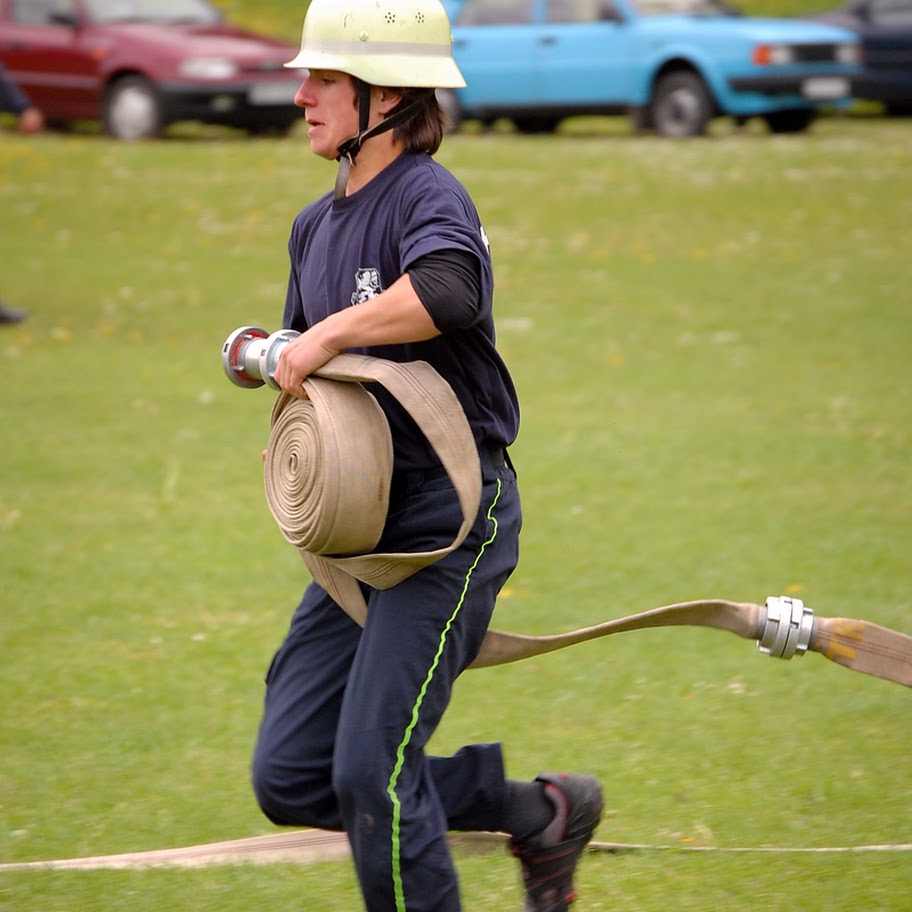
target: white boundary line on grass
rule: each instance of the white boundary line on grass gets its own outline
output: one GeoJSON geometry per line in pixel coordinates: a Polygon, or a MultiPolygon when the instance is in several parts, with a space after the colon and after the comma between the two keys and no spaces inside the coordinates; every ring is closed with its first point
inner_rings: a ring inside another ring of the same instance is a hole
{"type": "MultiPolygon", "coordinates": [[[[243,839],[165,850],[54,860],[0,864],[0,872],[46,869],[63,870],[130,869],[166,867],[198,868],[212,865],[246,863],[265,864],[283,862],[303,864],[343,859],[351,855],[345,834],[314,829],[251,837],[243,839]]],[[[617,854],[641,851],[695,853],[792,853],[833,854],[912,851],[912,843],[827,847],[725,847],[594,842],[589,845],[589,851],[617,854]]],[[[455,834],[450,837],[453,845],[477,849],[504,844],[508,837],[494,833],[455,834]]]]}

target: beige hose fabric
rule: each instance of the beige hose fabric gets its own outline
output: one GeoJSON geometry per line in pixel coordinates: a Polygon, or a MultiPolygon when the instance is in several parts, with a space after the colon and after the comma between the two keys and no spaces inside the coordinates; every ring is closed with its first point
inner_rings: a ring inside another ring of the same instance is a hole
{"type": "MultiPolygon", "coordinates": [[[[481,477],[477,448],[465,414],[451,387],[425,362],[398,363],[359,355],[341,354],[305,381],[306,401],[282,393],[274,406],[265,467],[266,500],[285,538],[297,548],[313,577],[355,621],[363,626],[367,609],[358,581],[380,589],[389,588],[460,546],[474,521],[480,501],[481,477]],[[392,445],[386,419],[373,396],[361,384],[367,382],[382,384],[403,405],[430,442],[455,487],[463,518],[455,540],[445,548],[419,553],[374,553],[382,533],[387,511],[392,471],[392,445]]],[[[861,620],[816,617],[797,600],[773,598],[766,606],[722,600],[693,601],[663,607],[552,636],[533,636],[490,630],[472,668],[506,664],[616,633],[647,628],[684,625],[719,628],[761,642],[762,651],[785,659],[812,650],[845,667],[912,687],[912,637],[861,620]]]]}
{"type": "Polygon", "coordinates": [[[481,474],[478,452],[465,413],[450,387],[427,362],[397,363],[365,356],[340,354],[303,383],[309,399],[301,400],[283,393],[274,406],[265,467],[266,500],[284,536],[297,547],[313,576],[362,627],[367,609],[357,581],[385,590],[458,547],[473,524],[480,502],[481,474]],[[385,438],[377,426],[378,418],[386,426],[385,417],[373,397],[359,383],[379,382],[402,403],[430,442],[454,484],[464,519],[452,544],[431,552],[382,554],[371,551],[380,538],[386,516],[392,472],[392,448],[387,427],[385,438]],[[307,524],[288,524],[296,517],[307,517],[307,524]]]}

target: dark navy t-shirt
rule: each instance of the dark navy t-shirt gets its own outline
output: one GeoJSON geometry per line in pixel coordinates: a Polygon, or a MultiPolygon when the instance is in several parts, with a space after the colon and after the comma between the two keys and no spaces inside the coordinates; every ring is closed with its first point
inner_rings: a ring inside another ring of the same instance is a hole
{"type": "MultiPolygon", "coordinates": [[[[295,218],[289,243],[291,266],[283,327],[303,331],[336,311],[362,303],[390,287],[421,255],[456,248],[478,257],[482,294],[471,322],[428,341],[350,350],[399,362],[421,360],[430,363],[452,387],[462,405],[479,446],[496,447],[512,443],[518,430],[519,412],[514,384],[496,348],[492,313],[493,281],[490,252],[477,212],[466,190],[449,172],[426,154],[403,153],[371,182],[353,195],[335,200],[330,192],[308,206],[295,218]]],[[[369,387],[388,417],[393,437],[396,469],[426,468],[439,462],[422,433],[393,397],[376,384],[369,387]]]]}

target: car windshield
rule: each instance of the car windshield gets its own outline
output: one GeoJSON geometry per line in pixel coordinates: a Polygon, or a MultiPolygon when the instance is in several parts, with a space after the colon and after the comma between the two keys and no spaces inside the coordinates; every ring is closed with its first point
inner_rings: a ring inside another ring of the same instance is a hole
{"type": "Polygon", "coordinates": [[[211,6],[203,0],[85,0],[90,16],[95,22],[147,21],[160,22],[172,22],[177,21],[204,24],[210,24],[218,22],[220,18],[219,13],[211,6]]]}
{"type": "Polygon", "coordinates": [[[727,16],[740,15],[739,11],[730,4],[719,0],[632,0],[634,6],[639,14],[643,16],[674,15],[690,15],[711,16],[720,15],[727,16]]]}

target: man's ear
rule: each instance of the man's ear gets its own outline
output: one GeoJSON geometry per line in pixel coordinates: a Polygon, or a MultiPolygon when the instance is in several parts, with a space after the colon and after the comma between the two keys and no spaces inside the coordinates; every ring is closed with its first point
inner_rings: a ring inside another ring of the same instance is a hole
{"type": "Polygon", "coordinates": [[[386,116],[395,109],[402,99],[401,95],[392,89],[385,87],[375,87],[377,102],[377,110],[381,115],[386,116]]]}

